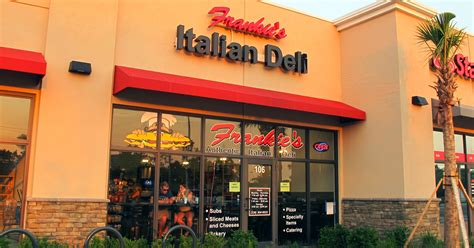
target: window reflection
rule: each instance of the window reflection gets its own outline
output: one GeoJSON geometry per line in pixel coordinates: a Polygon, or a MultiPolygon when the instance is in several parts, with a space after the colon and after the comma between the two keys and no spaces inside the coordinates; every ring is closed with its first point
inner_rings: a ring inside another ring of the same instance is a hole
{"type": "Polygon", "coordinates": [[[157,113],[124,109],[119,109],[115,108],[113,112],[112,139],[112,146],[117,147],[130,147],[148,149],[155,149],[157,140],[157,113]]]}
{"type": "Polygon", "coordinates": [[[177,225],[185,225],[192,228],[197,233],[199,212],[200,180],[199,167],[200,169],[200,161],[199,157],[193,157],[174,155],[162,155],[160,159],[160,187],[159,198],[158,225],[158,237],[162,236],[170,226],[177,225]]]}
{"type": "Polygon", "coordinates": [[[314,130],[310,130],[310,159],[329,160],[335,160],[335,141],[334,132],[314,130]]]}
{"type": "Polygon", "coordinates": [[[200,151],[201,139],[201,119],[196,117],[168,114],[162,114],[161,121],[161,149],[168,150],[196,151],[200,151]]]}
{"type": "Polygon", "coordinates": [[[278,147],[277,145],[278,156],[282,158],[306,158],[305,140],[305,131],[304,129],[285,127],[278,127],[277,141],[278,147]]]}
{"type": "Polygon", "coordinates": [[[335,193],[335,170],[334,165],[328,164],[310,163],[310,195],[311,207],[310,211],[311,215],[311,227],[310,231],[311,235],[311,240],[315,242],[318,238],[320,229],[326,226],[334,226],[334,217],[336,213],[337,206],[336,205],[334,191],[335,193]]]}
{"type": "Polygon", "coordinates": [[[244,139],[245,143],[245,155],[263,157],[273,157],[274,152],[275,138],[275,131],[274,126],[265,124],[249,123],[245,123],[245,135],[244,139]]]}
{"type": "Polygon", "coordinates": [[[307,203],[306,202],[306,167],[304,162],[279,162],[279,180],[278,203],[279,216],[280,216],[278,225],[279,239],[280,244],[284,244],[288,242],[298,242],[302,243],[306,238],[307,225],[306,225],[308,217],[306,214],[307,203]]]}
{"type": "Polygon", "coordinates": [[[27,140],[28,129],[30,112],[30,105],[31,100],[27,98],[23,98],[6,96],[0,96],[0,140],[12,140],[23,141],[27,140]]]}
{"type": "Polygon", "coordinates": [[[240,225],[240,159],[223,157],[219,158],[206,158],[205,167],[205,214],[205,232],[209,232],[219,236],[228,237],[231,231],[239,229],[240,225]]]}
{"type": "Polygon", "coordinates": [[[109,200],[107,221],[108,225],[120,230],[121,234],[125,237],[132,239],[137,239],[143,237],[151,240],[153,236],[152,228],[153,220],[153,204],[154,172],[155,158],[153,154],[146,153],[126,152],[112,152],[111,154],[111,163],[110,167],[108,196],[109,200]]]}
{"type": "Polygon", "coordinates": [[[237,155],[241,155],[241,123],[239,122],[222,120],[212,119],[206,119],[205,134],[205,152],[208,153],[222,154],[237,155]]]}

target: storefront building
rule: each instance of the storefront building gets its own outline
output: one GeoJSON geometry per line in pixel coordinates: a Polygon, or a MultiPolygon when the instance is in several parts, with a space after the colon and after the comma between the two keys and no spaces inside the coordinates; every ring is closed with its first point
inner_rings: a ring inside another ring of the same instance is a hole
{"type": "MultiPolygon", "coordinates": [[[[401,225],[413,226],[442,172],[442,149],[439,142],[439,128],[434,120],[436,109],[435,92],[427,86],[436,78],[429,67],[422,47],[417,44],[415,30],[420,21],[435,15],[433,11],[416,3],[400,2],[378,2],[333,22],[328,21],[261,0],[223,1],[144,1],[122,0],[83,1],[4,0],[0,3],[2,35],[0,39],[0,200],[0,222],[3,228],[23,227],[40,236],[48,236],[71,243],[80,243],[92,228],[108,225],[118,229],[125,237],[155,239],[177,224],[188,225],[200,235],[207,232],[226,237],[233,229],[251,230],[261,242],[274,245],[295,241],[306,244],[316,244],[320,228],[340,223],[348,226],[369,225],[381,231],[401,225]],[[428,107],[412,104],[413,95],[428,98],[428,107]]],[[[467,189],[471,191],[474,149],[474,71],[467,60],[474,52],[468,45],[474,38],[468,35],[456,68],[463,72],[458,77],[460,102],[455,119],[460,167],[467,189]]],[[[420,230],[439,233],[443,205],[441,192],[433,203],[420,230]]],[[[471,212],[466,212],[466,221],[472,230],[471,212]]]]}

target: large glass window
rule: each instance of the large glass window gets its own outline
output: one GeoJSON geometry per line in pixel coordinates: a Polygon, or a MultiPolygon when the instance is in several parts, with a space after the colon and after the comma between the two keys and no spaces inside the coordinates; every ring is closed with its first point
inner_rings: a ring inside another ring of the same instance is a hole
{"type": "Polygon", "coordinates": [[[335,141],[334,132],[323,131],[315,130],[311,130],[310,133],[310,159],[327,160],[335,160],[335,141]]]}
{"type": "Polygon", "coordinates": [[[124,148],[129,147],[147,149],[156,149],[158,117],[157,113],[153,112],[131,110],[115,108],[113,112],[112,139],[112,147],[119,148],[124,148]]]}
{"type": "Polygon", "coordinates": [[[111,147],[108,224],[120,230],[125,237],[136,239],[142,237],[149,239],[161,237],[174,225],[187,225],[199,234],[210,233],[228,238],[232,231],[244,228],[253,232],[260,241],[273,241],[276,237],[281,245],[291,242],[307,244],[310,237],[315,240],[321,227],[334,224],[336,212],[335,201],[335,165],[337,142],[335,132],[237,120],[226,120],[149,110],[150,111],[114,108],[111,147]]]}
{"type": "Polygon", "coordinates": [[[222,157],[220,158],[207,158],[205,162],[204,188],[205,194],[205,208],[204,215],[205,219],[204,232],[208,232],[219,236],[228,237],[231,231],[236,230],[240,228],[240,193],[241,189],[240,180],[241,159],[222,157]]]}
{"type": "Polygon", "coordinates": [[[335,192],[335,172],[334,165],[330,164],[312,163],[310,165],[310,201],[311,209],[310,207],[311,223],[310,230],[311,236],[311,240],[316,241],[319,237],[319,232],[322,227],[327,226],[333,226],[337,207],[336,205],[335,192]]]}
{"type": "Polygon", "coordinates": [[[20,227],[21,219],[21,209],[25,194],[25,187],[24,189],[26,171],[27,157],[27,152],[30,142],[29,135],[32,98],[12,96],[0,95],[0,214],[3,218],[0,218],[0,229],[3,230],[20,227]]]}
{"type": "Polygon", "coordinates": [[[168,114],[164,113],[161,117],[161,149],[166,150],[171,150],[192,151],[196,152],[200,151],[201,141],[201,118],[180,115],[168,114]]]}
{"type": "Polygon", "coordinates": [[[275,131],[274,126],[266,124],[246,123],[245,126],[245,134],[244,138],[245,144],[245,155],[251,156],[262,157],[273,157],[274,153],[275,137],[275,131]]]}
{"type": "Polygon", "coordinates": [[[241,123],[239,122],[222,120],[210,119],[206,119],[205,130],[205,152],[208,153],[224,154],[233,155],[241,155],[241,123]]]}
{"type": "Polygon", "coordinates": [[[155,177],[154,178],[155,156],[150,153],[124,152],[118,152],[112,151],[111,155],[108,196],[109,200],[108,209],[107,223],[121,232],[123,236],[132,239],[138,239],[142,237],[150,239],[153,237],[153,201],[155,177]]]}
{"type": "Polygon", "coordinates": [[[474,163],[474,136],[466,136],[466,140],[467,152],[466,157],[467,155],[467,162],[472,163],[474,163]]]}
{"type": "Polygon", "coordinates": [[[305,139],[305,129],[285,127],[279,127],[277,137],[277,146],[278,156],[281,158],[306,158],[305,139]]]}
{"type": "Polygon", "coordinates": [[[200,184],[200,158],[187,156],[175,155],[161,155],[160,162],[160,183],[158,221],[158,228],[159,236],[166,232],[170,225],[185,225],[191,228],[198,233],[200,184]],[[168,191],[165,190],[167,187],[168,191]]]}
{"type": "Polygon", "coordinates": [[[307,225],[308,218],[307,213],[306,178],[306,167],[304,162],[291,162],[283,161],[279,162],[278,169],[279,180],[278,201],[279,220],[278,224],[279,240],[280,246],[289,242],[300,242],[306,239],[307,225]]]}

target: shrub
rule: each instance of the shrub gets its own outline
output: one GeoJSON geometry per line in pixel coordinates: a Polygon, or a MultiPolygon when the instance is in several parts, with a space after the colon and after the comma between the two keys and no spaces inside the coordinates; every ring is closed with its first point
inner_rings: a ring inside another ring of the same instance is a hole
{"type": "Polygon", "coordinates": [[[417,248],[440,248],[444,247],[444,242],[441,240],[435,235],[431,233],[425,233],[421,235],[410,245],[410,247],[417,248]]]}
{"type": "Polygon", "coordinates": [[[393,229],[386,232],[385,234],[385,238],[381,243],[380,247],[393,248],[402,248],[407,240],[410,233],[410,231],[407,227],[403,226],[404,227],[397,227],[393,229]]]}
{"type": "Polygon", "coordinates": [[[10,243],[8,239],[4,237],[0,237],[0,248],[8,248],[10,243]]]}
{"type": "Polygon", "coordinates": [[[304,246],[302,246],[297,242],[287,242],[284,247],[289,248],[301,248],[304,246]]]}
{"type": "MultiPolygon", "coordinates": [[[[48,238],[39,238],[38,241],[39,248],[68,248],[68,245],[66,244],[60,243],[56,241],[48,241],[48,238]]],[[[31,248],[33,247],[30,239],[28,238],[23,238],[18,244],[17,248],[31,248]]]]}
{"type": "MultiPolygon", "coordinates": [[[[166,241],[166,248],[174,248],[174,236],[168,236],[167,240],[166,241]]],[[[163,239],[155,239],[152,243],[152,248],[162,248],[163,239]]]]}
{"type": "Polygon", "coordinates": [[[227,240],[223,237],[222,237],[208,233],[206,233],[204,239],[204,241],[201,247],[204,248],[210,248],[221,247],[225,247],[227,243],[227,240]]]}
{"type": "Polygon", "coordinates": [[[254,233],[240,230],[237,230],[232,232],[231,237],[228,241],[228,247],[233,248],[240,248],[244,247],[249,248],[253,248],[257,247],[258,243],[258,242],[256,238],[253,234],[254,233]]]}
{"type": "Polygon", "coordinates": [[[318,243],[319,247],[322,248],[342,248],[347,247],[347,243],[350,232],[350,230],[345,227],[341,225],[337,225],[334,227],[325,227],[320,230],[320,237],[318,243]]]}
{"type": "Polygon", "coordinates": [[[370,227],[358,227],[351,230],[349,235],[347,239],[348,248],[357,248],[364,247],[368,248],[377,247],[378,244],[380,239],[378,234],[376,230],[370,227]]]}

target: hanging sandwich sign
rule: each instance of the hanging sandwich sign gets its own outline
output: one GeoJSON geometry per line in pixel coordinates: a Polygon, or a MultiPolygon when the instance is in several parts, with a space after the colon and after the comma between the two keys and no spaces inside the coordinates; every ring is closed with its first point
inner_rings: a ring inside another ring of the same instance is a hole
{"type": "MultiPolygon", "coordinates": [[[[176,37],[176,50],[185,50],[186,52],[193,53],[198,56],[206,55],[213,57],[225,58],[229,61],[256,64],[258,61],[258,48],[248,45],[242,45],[236,42],[232,42],[228,43],[226,35],[222,35],[216,32],[209,37],[202,35],[195,35],[193,28],[189,28],[185,31],[184,25],[178,25],[176,37]]],[[[272,24],[265,24],[263,17],[256,21],[247,21],[243,19],[237,19],[228,15],[230,10],[228,7],[213,7],[208,14],[216,14],[211,19],[211,24],[207,27],[211,28],[219,25],[225,28],[265,38],[279,40],[287,37],[285,29],[280,26],[279,21],[272,24]]],[[[273,68],[278,67],[285,71],[291,71],[303,74],[308,73],[308,61],[307,54],[300,51],[284,55],[280,48],[270,44],[264,46],[264,62],[265,67],[273,68]]]]}

